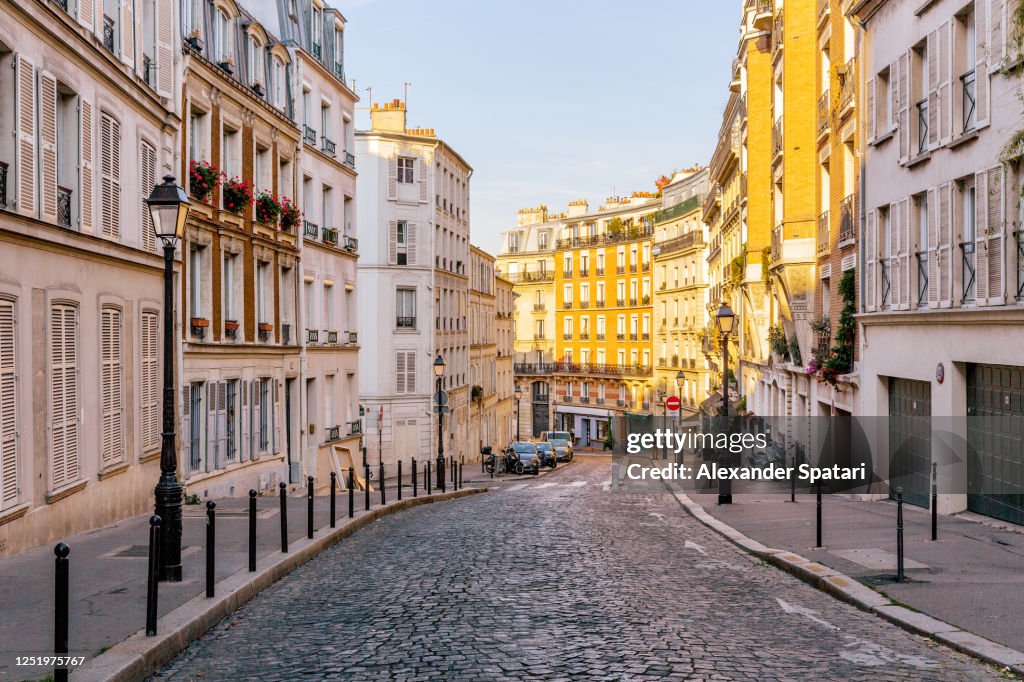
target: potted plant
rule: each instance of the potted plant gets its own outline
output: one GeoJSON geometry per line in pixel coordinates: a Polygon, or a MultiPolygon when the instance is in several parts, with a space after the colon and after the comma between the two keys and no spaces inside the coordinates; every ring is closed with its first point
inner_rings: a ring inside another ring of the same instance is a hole
{"type": "Polygon", "coordinates": [[[192,317],[190,321],[191,329],[192,334],[200,339],[205,337],[206,330],[209,326],[209,320],[206,318],[196,317],[192,317]]]}
{"type": "Polygon", "coordinates": [[[282,206],[277,197],[264,190],[255,196],[254,207],[254,219],[261,223],[268,225],[276,225],[282,212],[282,206]]]}
{"type": "Polygon", "coordinates": [[[225,333],[227,337],[232,339],[237,338],[237,334],[240,327],[239,321],[234,320],[226,320],[224,324],[225,324],[225,333]]]}
{"type": "Polygon", "coordinates": [[[254,92],[261,97],[265,94],[264,87],[261,81],[257,80],[254,80],[251,85],[254,92]]]}
{"type": "Polygon", "coordinates": [[[218,62],[218,66],[223,70],[229,74],[233,74],[234,67],[234,63],[233,56],[229,54],[224,57],[223,61],[218,62]]]}
{"type": "Polygon", "coordinates": [[[788,357],[789,349],[788,342],[785,333],[781,324],[770,326],[768,335],[769,347],[771,353],[774,361],[779,362],[788,357]]]}
{"type": "Polygon", "coordinates": [[[273,331],[273,325],[269,323],[263,322],[258,323],[258,330],[262,332],[269,332],[273,331]]]}
{"type": "Polygon", "coordinates": [[[203,46],[203,42],[200,38],[200,33],[198,28],[195,28],[186,35],[185,41],[193,50],[202,51],[203,46]]]}
{"type": "Polygon", "coordinates": [[[234,213],[241,214],[245,207],[252,203],[253,195],[252,183],[240,180],[236,177],[229,180],[224,180],[222,190],[223,205],[225,209],[234,213]]]}
{"type": "Polygon", "coordinates": [[[215,188],[221,183],[221,171],[207,161],[191,160],[189,166],[189,186],[192,196],[205,203],[210,203],[210,196],[215,188]]]}
{"type": "Polygon", "coordinates": [[[294,202],[287,197],[282,197],[279,202],[280,206],[280,228],[286,232],[290,232],[295,229],[303,217],[302,213],[294,202]]]}
{"type": "Polygon", "coordinates": [[[802,357],[797,336],[795,334],[788,340],[788,353],[793,363],[797,365],[802,365],[802,357]]]}

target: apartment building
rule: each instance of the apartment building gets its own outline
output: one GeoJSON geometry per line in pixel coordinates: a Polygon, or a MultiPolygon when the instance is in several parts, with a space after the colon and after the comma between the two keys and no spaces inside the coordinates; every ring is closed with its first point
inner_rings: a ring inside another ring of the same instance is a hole
{"type": "Polygon", "coordinates": [[[1021,236],[1021,147],[1010,143],[1020,126],[1019,78],[1013,68],[1021,61],[1015,3],[941,0],[923,6],[901,1],[855,3],[850,13],[862,23],[865,32],[860,60],[866,94],[864,168],[861,190],[864,215],[860,271],[860,414],[888,415],[888,452],[879,453],[874,464],[880,475],[903,487],[907,502],[927,506],[931,463],[939,463],[940,512],[967,510],[1024,524],[1019,429],[1024,358],[1018,342],[1024,319],[1024,251],[1021,236]],[[951,432],[970,446],[967,457],[950,464],[926,417],[968,416],[948,422],[951,432]]]}
{"type": "Polygon", "coordinates": [[[180,282],[181,394],[181,477],[189,492],[201,497],[243,495],[251,488],[270,491],[281,481],[297,482],[301,472],[299,437],[301,350],[299,303],[301,225],[267,214],[261,195],[294,201],[298,193],[301,133],[295,122],[295,53],[242,6],[229,1],[214,5],[183,3],[183,132],[180,142],[180,175],[187,178],[193,205],[182,246],[183,266],[180,282]],[[220,181],[210,183],[210,166],[224,174],[220,181]],[[255,203],[247,198],[247,187],[256,197],[255,203]]]}
{"type": "Polygon", "coordinates": [[[374,302],[366,308],[361,344],[364,361],[360,375],[360,393],[369,414],[384,414],[376,423],[380,433],[367,433],[368,457],[393,464],[398,457],[423,459],[436,455],[437,416],[432,413],[435,377],[431,367],[439,354],[446,364],[441,388],[447,392],[449,411],[444,420],[446,456],[467,457],[477,449],[470,444],[469,239],[469,192],[472,169],[460,155],[429,128],[407,128],[405,104],[398,100],[371,108],[371,129],[356,132],[357,190],[362,203],[357,218],[361,234],[358,284],[363,300],[374,302]]]}
{"type": "Polygon", "coordinates": [[[554,214],[543,204],[536,207],[518,210],[516,227],[502,234],[502,250],[496,260],[496,269],[500,276],[514,285],[514,330],[513,342],[515,381],[522,393],[514,415],[518,420],[518,428],[513,429],[512,436],[535,437],[552,428],[553,387],[550,374],[545,370],[554,360],[555,291],[554,287],[555,243],[564,214],[554,214]]]}
{"type": "Polygon", "coordinates": [[[469,262],[470,287],[469,292],[470,386],[471,414],[469,430],[469,459],[475,461],[482,446],[487,445],[497,448],[506,445],[498,439],[499,427],[497,405],[499,399],[498,358],[497,298],[494,257],[476,246],[471,246],[469,262]]]}
{"type": "Polygon", "coordinates": [[[153,488],[159,477],[163,286],[163,263],[145,200],[163,174],[180,174],[174,142],[181,115],[175,98],[178,88],[174,3],[145,3],[145,10],[133,16],[130,5],[106,17],[94,3],[0,2],[0,189],[0,427],[0,556],[144,512],[153,506],[153,488]]]}
{"type": "Polygon", "coordinates": [[[298,185],[291,196],[299,196],[302,205],[300,284],[297,292],[301,322],[291,333],[302,348],[297,408],[297,443],[301,457],[301,470],[292,474],[293,482],[314,474],[318,486],[328,486],[331,469],[340,474],[351,466],[362,467],[361,440],[363,423],[360,418],[358,396],[358,357],[359,353],[357,272],[358,242],[355,229],[356,181],[354,146],[354,109],[357,97],[345,80],[343,57],[346,21],[338,10],[313,1],[307,11],[291,14],[286,0],[275,3],[258,3],[258,16],[263,26],[280,36],[294,65],[294,120],[302,127],[301,147],[298,151],[298,185]]]}
{"type": "Polygon", "coordinates": [[[503,447],[515,437],[515,414],[514,391],[516,379],[514,369],[515,318],[514,320],[515,300],[514,286],[512,282],[498,275],[495,279],[496,313],[496,348],[497,401],[495,405],[496,444],[503,447]]]}
{"type": "Polygon", "coordinates": [[[654,317],[657,330],[654,342],[657,361],[654,370],[655,390],[660,397],[676,395],[681,398],[681,412],[693,414],[709,392],[711,381],[707,358],[703,352],[708,315],[708,275],[706,227],[702,221],[702,205],[708,194],[709,172],[707,168],[696,167],[675,172],[662,189],[662,208],[653,216],[654,234],[654,317]]]}

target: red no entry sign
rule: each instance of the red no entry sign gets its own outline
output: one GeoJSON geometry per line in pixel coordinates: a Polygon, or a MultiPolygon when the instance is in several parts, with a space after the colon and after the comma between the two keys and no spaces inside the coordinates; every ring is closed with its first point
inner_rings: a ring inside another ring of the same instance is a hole
{"type": "Polygon", "coordinates": [[[679,410],[680,406],[680,399],[676,396],[668,396],[665,401],[665,405],[668,410],[674,412],[679,410]]]}

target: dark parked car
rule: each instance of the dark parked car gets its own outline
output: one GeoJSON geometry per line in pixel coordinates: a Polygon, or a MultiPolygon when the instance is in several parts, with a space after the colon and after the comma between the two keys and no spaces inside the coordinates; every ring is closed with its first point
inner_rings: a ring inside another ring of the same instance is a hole
{"type": "Polygon", "coordinates": [[[554,448],[550,442],[539,442],[535,444],[540,460],[541,466],[547,466],[551,468],[555,468],[557,464],[557,457],[554,448]]]}
{"type": "Polygon", "coordinates": [[[536,444],[528,442],[513,442],[507,449],[519,459],[514,466],[514,473],[521,474],[528,471],[535,475],[539,473],[540,467],[540,460],[537,451],[536,444]]]}

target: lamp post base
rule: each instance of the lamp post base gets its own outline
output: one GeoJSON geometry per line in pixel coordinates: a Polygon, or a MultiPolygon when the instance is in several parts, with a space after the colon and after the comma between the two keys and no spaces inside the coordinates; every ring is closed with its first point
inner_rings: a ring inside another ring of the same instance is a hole
{"type": "Polygon", "coordinates": [[[719,505],[732,504],[732,493],[723,493],[718,495],[718,498],[717,502],[719,505]]]}
{"type": "Polygon", "coordinates": [[[155,489],[156,506],[154,511],[162,520],[160,538],[160,559],[158,577],[160,582],[181,582],[183,578],[181,557],[182,519],[182,507],[183,487],[176,480],[166,480],[162,477],[155,489]]]}

